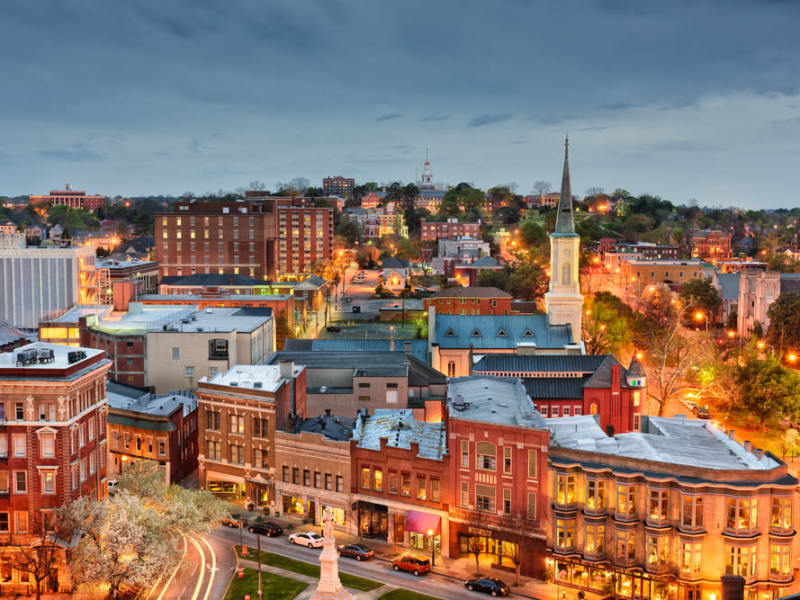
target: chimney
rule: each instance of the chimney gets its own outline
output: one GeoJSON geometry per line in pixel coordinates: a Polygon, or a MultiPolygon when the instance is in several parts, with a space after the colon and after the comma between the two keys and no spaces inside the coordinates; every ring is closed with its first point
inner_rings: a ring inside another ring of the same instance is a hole
{"type": "Polygon", "coordinates": [[[471,342],[469,346],[468,367],[468,376],[472,376],[473,372],[473,368],[474,362],[473,355],[474,347],[472,343],[471,342]]]}
{"type": "Polygon", "coordinates": [[[291,379],[293,377],[294,365],[294,361],[290,360],[285,360],[281,359],[279,362],[279,373],[281,378],[287,378],[291,379]]]}
{"type": "Polygon", "coordinates": [[[727,432],[730,440],[735,440],[735,430],[731,429],[727,432]]]}
{"type": "Polygon", "coordinates": [[[389,350],[390,352],[394,352],[395,348],[395,341],[393,335],[391,335],[390,338],[390,345],[389,350]]]}
{"type": "Polygon", "coordinates": [[[738,575],[723,575],[721,578],[722,589],[721,600],[743,600],[744,596],[745,577],[738,575]]]}
{"type": "Polygon", "coordinates": [[[745,440],[744,443],[744,447],[747,452],[751,452],[752,450],[752,445],[750,441],[749,440],[745,440]]]}
{"type": "Polygon", "coordinates": [[[419,455],[419,442],[410,442],[410,448],[411,454],[414,458],[415,457],[419,455]]]}

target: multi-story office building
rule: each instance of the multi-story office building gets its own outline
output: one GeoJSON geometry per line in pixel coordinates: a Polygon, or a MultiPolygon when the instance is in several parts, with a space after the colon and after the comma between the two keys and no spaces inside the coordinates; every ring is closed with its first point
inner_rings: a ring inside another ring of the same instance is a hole
{"type": "Polygon", "coordinates": [[[244,499],[258,506],[276,508],[275,479],[275,455],[276,431],[294,431],[296,426],[306,416],[305,393],[306,389],[305,368],[285,360],[278,365],[238,365],[224,373],[200,381],[197,392],[199,403],[199,474],[201,488],[232,499],[244,499]]]}
{"type": "Polygon", "coordinates": [[[338,196],[344,198],[352,198],[355,184],[355,179],[341,176],[325,177],[322,183],[323,194],[326,196],[338,196]]]}
{"type": "Polygon", "coordinates": [[[710,421],[643,417],[642,431],[608,437],[593,416],[547,420],[552,436],[547,460],[551,483],[547,505],[551,507],[547,533],[547,570],[555,583],[621,598],[707,600],[721,597],[721,575],[729,574],[745,577],[745,599],[778,598],[793,581],[796,534],[794,520],[798,480],[789,474],[785,463],[746,442],[743,446],[733,440],[733,432],[718,430],[710,421]]]}
{"type": "Polygon", "coordinates": [[[421,241],[433,241],[443,239],[453,239],[466,236],[478,238],[480,234],[480,223],[464,223],[460,222],[456,219],[448,219],[447,221],[441,222],[437,222],[423,221],[421,227],[421,241]]]}
{"type": "Polygon", "coordinates": [[[163,469],[166,484],[176,483],[192,473],[197,467],[198,446],[197,399],[192,393],[171,393],[158,396],[145,390],[116,383],[108,383],[108,398],[109,477],[113,477],[138,461],[152,461],[163,469]]]}
{"type": "Polygon", "coordinates": [[[61,205],[76,209],[85,209],[91,211],[103,208],[107,197],[100,195],[87,195],[85,191],[71,189],[70,185],[66,184],[66,190],[51,190],[48,195],[29,195],[29,203],[33,204],[46,203],[52,206],[61,205]]]}
{"type": "Polygon", "coordinates": [[[620,285],[626,289],[638,293],[653,285],[666,285],[676,288],[693,279],[698,279],[703,277],[702,265],[700,260],[634,260],[622,262],[620,270],[620,285]]]}
{"type": "Polygon", "coordinates": [[[158,290],[159,266],[156,261],[147,261],[133,260],[121,261],[113,259],[96,260],[96,268],[108,271],[109,286],[102,290],[101,299],[103,303],[112,304],[116,310],[126,311],[131,300],[142,294],[152,294],[158,290]]]}
{"type": "MultiPolygon", "coordinates": [[[[13,552],[14,544],[25,545],[42,536],[42,525],[52,511],[67,502],[86,496],[102,500],[107,494],[106,465],[106,378],[110,363],[102,351],[89,348],[77,348],[37,342],[0,355],[0,495],[0,533],[12,542],[4,549],[13,552]]],[[[18,571],[4,557],[3,576],[0,585],[0,593],[32,594],[33,582],[29,575],[18,571]]],[[[63,591],[69,588],[70,582],[63,555],[59,557],[47,585],[63,591]]]]}
{"type": "Polygon", "coordinates": [[[50,248],[31,247],[27,248],[0,249],[0,318],[21,329],[36,329],[40,321],[56,317],[75,305],[99,304],[101,292],[108,283],[108,271],[95,267],[95,251],[91,248],[50,248]]]}
{"type": "Polygon", "coordinates": [[[692,258],[698,258],[704,260],[712,260],[714,261],[731,257],[732,253],[732,237],[731,233],[726,233],[719,230],[706,229],[704,230],[692,230],[690,239],[691,245],[691,254],[692,258]]]}
{"type": "Polygon", "coordinates": [[[259,197],[249,195],[246,200],[237,202],[217,201],[176,201],[172,212],[155,215],[156,256],[162,277],[201,274],[241,274],[263,280],[281,278],[295,278],[311,272],[312,265],[321,260],[330,260],[332,255],[333,221],[333,208],[316,206],[312,199],[301,198],[259,197]]]}

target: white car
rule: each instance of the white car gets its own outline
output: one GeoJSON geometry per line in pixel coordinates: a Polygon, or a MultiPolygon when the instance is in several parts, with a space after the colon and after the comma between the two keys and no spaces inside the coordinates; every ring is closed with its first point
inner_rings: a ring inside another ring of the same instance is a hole
{"type": "Polygon", "coordinates": [[[288,536],[288,541],[293,544],[303,545],[310,548],[321,548],[323,544],[323,537],[319,534],[315,532],[304,532],[300,533],[295,533],[288,536]]]}

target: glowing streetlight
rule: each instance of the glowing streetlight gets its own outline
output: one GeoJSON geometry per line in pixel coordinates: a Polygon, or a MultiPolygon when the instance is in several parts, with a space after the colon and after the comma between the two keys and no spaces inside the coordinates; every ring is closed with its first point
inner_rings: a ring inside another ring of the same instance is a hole
{"type": "Polygon", "coordinates": [[[757,343],[757,347],[760,349],[764,349],[765,345],[763,341],[758,341],[757,343]]]}
{"type": "Polygon", "coordinates": [[[795,363],[798,359],[798,355],[792,352],[787,355],[787,358],[790,363],[795,363]]]}

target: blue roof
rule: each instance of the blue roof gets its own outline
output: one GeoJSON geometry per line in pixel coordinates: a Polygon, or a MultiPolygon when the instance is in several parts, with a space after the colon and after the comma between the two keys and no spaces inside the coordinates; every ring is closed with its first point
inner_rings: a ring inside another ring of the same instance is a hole
{"type": "Polygon", "coordinates": [[[592,373],[598,370],[608,355],[530,355],[508,354],[486,354],[474,366],[473,372],[507,371],[512,372],[569,372],[592,373]]]}
{"type": "Polygon", "coordinates": [[[420,189],[417,197],[424,198],[442,198],[446,194],[446,190],[440,190],[420,189]]]}
{"type": "MultiPolygon", "coordinates": [[[[311,346],[311,351],[340,352],[386,352],[390,351],[390,340],[386,339],[371,340],[359,339],[313,339],[311,346]]],[[[394,350],[397,352],[404,352],[406,342],[411,344],[411,355],[428,364],[427,353],[427,340],[421,339],[394,339],[394,350]]]]}
{"type": "Polygon", "coordinates": [[[559,349],[572,344],[571,329],[569,325],[550,325],[547,315],[475,315],[436,315],[436,320],[433,341],[439,344],[440,348],[468,348],[471,344],[474,348],[499,349],[503,348],[514,349],[521,343],[535,343],[537,348],[559,349]]]}

